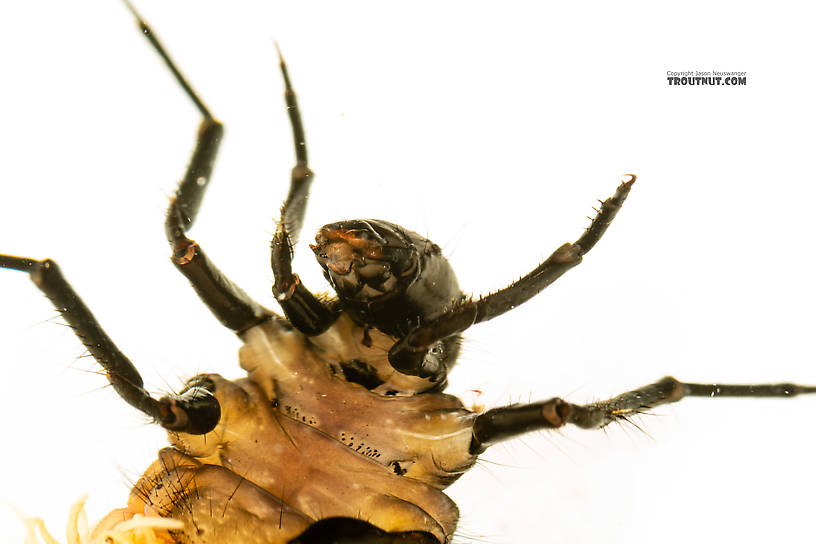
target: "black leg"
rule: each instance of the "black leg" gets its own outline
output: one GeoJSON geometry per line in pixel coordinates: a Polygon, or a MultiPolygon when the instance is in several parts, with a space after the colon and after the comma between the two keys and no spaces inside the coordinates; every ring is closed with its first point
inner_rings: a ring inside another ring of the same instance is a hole
{"type": "Polygon", "coordinates": [[[200,297],[222,324],[239,333],[275,315],[254,301],[241,289],[224,276],[205,254],[199,245],[185,235],[194,223],[211,176],[218,149],[223,133],[223,125],[214,118],[204,103],[188,83],[147,24],[129,2],[124,1],[136,19],[142,32],[162,59],[203,117],[198,132],[196,143],[191,160],[167,211],[165,226],[166,236],[172,248],[172,262],[188,279],[200,297]]]}
{"type": "Polygon", "coordinates": [[[296,163],[292,170],[289,193],[285,202],[281,209],[281,218],[271,244],[271,266],[275,280],[273,294],[280,304],[286,316],[297,329],[306,334],[317,334],[327,329],[335,320],[339,314],[334,303],[317,298],[302,284],[297,274],[293,273],[291,266],[293,251],[303,223],[313,172],[309,169],[305,136],[296,96],[292,86],[284,59],[278,50],[280,67],[285,85],[285,99],[292,128],[296,158],[296,163]]]}
{"type": "Polygon", "coordinates": [[[389,353],[389,360],[393,367],[401,372],[412,375],[427,376],[435,373],[434,369],[424,368],[428,360],[425,355],[436,341],[462,332],[475,323],[486,321],[504,313],[530,299],[551,284],[567,271],[581,262],[584,255],[590,251],[610,225],[629,193],[637,177],[631,174],[631,179],[621,184],[613,196],[604,201],[598,213],[583,235],[575,243],[562,245],[546,260],[531,272],[506,288],[475,300],[471,298],[434,320],[412,330],[392,347],[389,353]]]}
{"type": "Polygon", "coordinates": [[[187,388],[178,395],[168,396],[156,400],[144,390],[142,378],[133,364],[117,347],[101,327],[90,311],[66,280],[55,262],[47,259],[40,261],[30,258],[0,255],[0,267],[27,272],[32,280],[49,299],[96,361],[103,367],[110,383],[121,398],[153,419],[167,429],[198,434],[202,434],[212,430],[219,421],[220,407],[212,392],[212,387],[202,383],[189,383],[187,388]]]}
{"type": "Polygon", "coordinates": [[[657,382],[628,392],[609,400],[582,406],[570,403],[558,398],[526,405],[518,405],[492,409],[476,417],[473,428],[473,439],[471,443],[471,453],[480,453],[494,443],[536,430],[554,429],[570,424],[586,429],[599,429],[615,421],[624,421],[634,415],[642,414],[658,405],[675,402],[687,397],[791,397],[801,394],[816,393],[816,386],[803,386],[789,383],[745,385],[683,383],[671,377],[665,377],[657,382]]]}
{"type": "Polygon", "coordinates": [[[290,188],[282,212],[282,222],[292,244],[296,244],[301,231],[311,184],[314,174],[309,167],[305,135],[296,95],[292,86],[287,67],[279,48],[276,43],[279,61],[279,65],[285,85],[284,95],[293,135],[296,159],[296,163],[291,172],[290,188]]]}

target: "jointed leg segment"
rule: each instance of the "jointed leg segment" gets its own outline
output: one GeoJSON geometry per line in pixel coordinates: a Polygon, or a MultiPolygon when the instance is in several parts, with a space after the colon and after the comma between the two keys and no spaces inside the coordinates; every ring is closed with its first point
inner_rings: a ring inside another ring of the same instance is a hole
{"type": "Polygon", "coordinates": [[[627,420],[631,416],[644,413],[658,405],[675,402],[687,397],[791,397],[801,394],[816,393],[816,386],[803,386],[789,383],[746,385],[720,384],[700,384],[680,382],[672,377],[665,377],[655,383],[630,391],[606,401],[584,405],[573,404],[558,398],[531,404],[502,407],[490,410],[476,417],[473,428],[473,438],[471,444],[471,453],[479,453],[494,443],[511,438],[530,431],[559,428],[567,424],[572,424],[585,429],[599,429],[615,421],[627,420]]]}
{"type": "MultiPolygon", "coordinates": [[[[203,116],[194,152],[186,173],[168,210],[165,226],[168,240],[173,248],[173,262],[187,276],[202,299],[225,325],[238,332],[274,315],[253,301],[239,288],[230,282],[205,256],[198,245],[186,237],[185,232],[193,225],[211,174],[224,127],[212,115],[181,74],[149,27],[130,4],[124,1],[136,18],[141,30],[203,116]]],[[[198,434],[210,431],[219,420],[220,407],[206,383],[191,382],[181,394],[154,399],[144,390],[142,379],[135,367],[114,344],[79,297],[64,278],[54,261],[0,255],[0,267],[26,271],[35,283],[49,298],[96,360],[105,370],[110,382],[121,397],[168,429],[198,434]]]]}
{"type": "Polygon", "coordinates": [[[319,299],[302,284],[298,275],[292,271],[293,248],[297,241],[303,222],[313,173],[308,166],[308,158],[304,132],[296,95],[292,86],[284,59],[278,50],[280,67],[285,85],[285,98],[292,128],[296,155],[296,163],[291,172],[290,190],[281,211],[281,218],[271,244],[271,266],[275,280],[273,293],[290,321],[298,330],[306,334],[317,334],[327,329],[337,319],[338,313],[332,305],[319,299]]]}
{"type": "MultiPolygon", "coordinates": [[[[275,315],[259,305],[221,273],[203,252],[200,246],[185,235],[195,220],[212,173],[217,152],[223,133],[223,125],[216,120],[183,76],[147,24],[128,1],[123,0],[137,21],[141,31],[165,63],[203,117],[198,132],[195,148],[190,162],[168,209],[165,225],[166,236],[172,248],[172,261],[189,280],[203,301],[224,325],[239,333],[275,315]]],[[[199,434],[210,431],[219,420],[220,408],[207,383],[190,382],[181,394],[155,399],[144,390],[142,379],[135,367],[115,345],[62,275],[55,262],[0,254],[0,267],[27,272],[38,287],[46,294],[99,364],[104,368],[113,387],[124,400],[153,418],[167,429],[199,434]]],[[[285,66],[281,63],[287,91],[286,98],[296,142],[297,164],[292,173],[292,183],[282,222],[296,234],[300,229],[312,174],[308,169],[303,131],[297,106],[285,66]]],[[[292,299],[297,307],[323,309],[322,304],[300,285],[292,299]],[[299,302],[310,295],[314,301],[299,302]]],[[[279,251],[277,262],[284,262],[281,275],[285,277],[291,254],[282,259],[279,251]]],[[[284,227],[283,247],[290,249],[284,227]]],[[[326,322],[324,314],[311,321],[326,322]]],[[[289,268],[288,275],[297,279],[289,268]]]]}
{"type": "Polygon", "coordinates": [[[276,43],[280,68],[285,86],[284,95],[293,135],[296,159],[296,163],[291,172],[290,188],[283,208],[281,221],[292,245],[297,243],[299,234],[302,228],[310,187],[314,175],[308,165],[308,157],[303,126],[296,95],[292,86],[287,67],[279,48],[276,43]]]}
{"type": "Polygon", "coordinates": [[[199,246],[185,234],[193,225],[211,177],[219,145],[223,135],[223,125],[215,119],[209,110],[181,73],[151,29],[131,4],[126,1],[128,8],[135,17],[142,32],[165,63],[179,84],[202,115],[195,146],[190,162],[167,211],[165,230],[167,238],[172,248],[172,262],[188,279],[202,300],[225,326],[238,332],[245,330],[273,316],[272,312],[262,307],[221,273],[199,246]]]}
{"type": "MultiPolygon", "coordinates": [[[[142,31],[203,117],[199,130],[194,151],[186,172],[168,209],[165,227],[167,238],[173,250],[172,261],[189,280],[199,296],[222,323],[236,332],[241,332],[275,315],[251,299],[246,293],[224,276],[206,255],[200,246],[186,236],[195,219],[211,176],[220,141],[223,134],[223,125],[213,117],[209,110],[178,69],[149,27],[132,6],[128,3],[128,7],[136,18],[142,31]]],[[[292,170],[289,194],[282,209],[282,217],[272,243],[272,268],[276,281],[273,291],[287,316],[296,328],[308,334],[322,333],[336,318],[336,312],[306,289],[291,269],[292,248],[301,229],[313,173],[309,170],[304,131],[296,98],[285,63],[280,56],[280,66],[285,84],[285,98],[292,128],[296,155],[296,164],[292,170]]]]}
{"type": "Polygon", "coordinates": [[[104,331],[88,308],[65,279],[56,263],[48,259],[41,261],[23,257],[0,255],[0,267],[27,272],[32,280],[49,299],[96,361],[102,366],[110,383],[122,399],[149,416],[164,427],[171,430],[202,434],[212,429],[219,420],[220,407],[210,390],[202,384],[191,384],[187,390],[179,395],[166,396],[157,400],[150,396],[143,387],[143,380],[135,367],[104,331]]]}
{"type": "Polygon", "coordinates": [[[407,374],[425,376],[429,370],[423,367],[426,352],[436,341],[454,334],[461,333],[473,324],[489,320],[525,302],[543,290],[567,271],[581,262],[584,255],[590,251],[605,232],[620,209],[636,179],[633,174],[630,179],[620,185],[613,196],[604,201],[597,215],[584,233],[575,243],[562,245],[551,256],[532,271],[517,281],[505,288],[476,300],[469,300],[455,307],[437,319],[414,329],[392,347],[389,353],[389,361],[395,369],[407,374]]]}

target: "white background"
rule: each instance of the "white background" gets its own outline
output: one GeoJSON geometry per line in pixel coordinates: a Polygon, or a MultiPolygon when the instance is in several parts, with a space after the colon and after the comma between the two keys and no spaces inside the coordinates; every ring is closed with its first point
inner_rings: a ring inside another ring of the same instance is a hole
{"type": "MultiPolygon", "coordinates": [[[[143,0],[138,5],[227,130],[213,181],[193,235],[227,274],[261,302],[273,306],[267,247],[294,158],[272,39],[281,44],[300,98],[313,168],[318,173],[295,268],[314,291],[328,289],[304,243],[321,224],[344,218],[383,217],[428,235],[446,249],[465,289],[479,294],[502,287],[581,234],[595,199],[610,196],[624,173],[640,177],[615,224],[582,265],[523,307],[470,331],[449,390],[486,406],[562,396],[576,403],[602,399],[669,374],[691,381],[816,381],[813,348],[814,112],[813,32],[796,3],[684,2],[682,9],[659,11],[655,3],[404,3],[402,7],[324,2],[169,2],[143,0]],[[669,87],[667,70],[737,70],[749,73],[745,87],[669,87]]],[[[0,251],[56,261],[114,339],[142,371],[150,389],[158,394],[205,370],[237,378],[237,339],[213,319],[169,261],[162,228],[164,207],[188,159],[199,118],[118,1],[2,3],[0,43],[0,251]]],[[[457,543],[802,541],[812,530],[816,398],[790,400],[692,400],[656,410],[633,426],[539,434],[492,448],[475,468],[449,490],[462,512],[457,543]]],[[[118,399],[51,307],[23,274],[0,270],[0,358],[3,419],[0,455],[0,498],[40,517],[60,536],[69,505],[86,491],[92,520],[125,503],[128,488],[164,443],[163,432],[118,399]]],[[[15,515],[0,507],[4,542],[22,539],[15,515]]]]}

